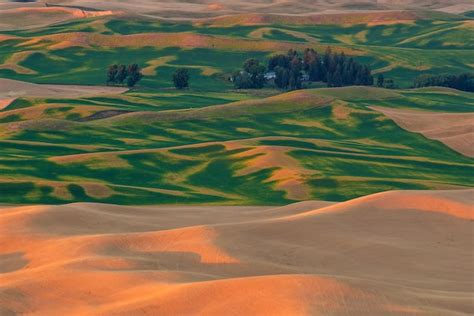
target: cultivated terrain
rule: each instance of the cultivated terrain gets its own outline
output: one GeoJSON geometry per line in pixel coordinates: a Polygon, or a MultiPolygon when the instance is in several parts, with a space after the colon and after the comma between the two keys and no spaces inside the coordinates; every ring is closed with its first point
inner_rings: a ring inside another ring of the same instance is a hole
{"type": "Polygon", "coordinates": [[[303,202],[282,207],[134,207],[80,203],[63,206],[26,206],[3,208],[0,214],[0,245],[5,254],[0,257],[2,270],[0,303],[2,315],[18,314],[23,315],[263,315],[466,315],[472,314],[472,191],[400,191],[377,194],[341,203],[303,202]]]}
{"type": "Polygon", "coordinates": [[[468,315],[474,313],[472,255],[474,124],[474,93],[448,87],[432,86],[413,88],[416,77],[472,73],[474,68],[474,5],[469,1],[413,1],[409,0],[319,1],[89,1],[85,0],[16,2],[0,0],[0,315],[201,315],[468,315]],[[318,80],[302,82],[302,89],[280,89],[269,79],[261,89],[236,89],[236,77],[246,60],[256,58],[266,67],[270,57],[293,50],[302,56],[307,47],[323,56],[329,49],[371,69],[375,84],[336,86],[318,80]],[[138,64],[144,77],[134,86],[106,81],[112,64],[138,64]],[[189,88],[176,90],[171,76],[184,67],[189,75],[189,88]],[[376,82],[381,74],[390,85],[376,82]]]}

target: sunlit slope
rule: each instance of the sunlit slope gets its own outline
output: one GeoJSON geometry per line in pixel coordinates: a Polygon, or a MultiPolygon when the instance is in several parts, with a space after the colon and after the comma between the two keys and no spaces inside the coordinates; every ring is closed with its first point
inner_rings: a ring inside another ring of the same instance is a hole
{"type": "Polygon", "coordinates": [[[7,8],[8,3],[0,3],[0,31],[24,29],[28,29],[38,27],[44,27],[67,21],[87,18],[92,17],[111,15],[114,12],[108,10],[100,11],[75,8],[65,7],[47,7],[34,3],[28,5],[27,1],[16,1],[17,3],[12,2],[7,8]]]}
{"type": "Polygon", "coordinates": [[[455,191],[399,191],[376,194],[340,203],[330,203],[309,201],[280,207],[166,206],[131,207],[102,204],[80,203],[58,206],[32,206],[4,207],[0,209],[0,313],[60,315],[143,315],[147,314],[192,315],[196,314],[217,315],[235,314],[244,315],[400,315],[415,314],[456,316],[472,314],[472,271],[471,258],[473,219],[472,190],[455,191]]]}
{"type": "MultiPolygon", "coordinates": [[[[0,131],[2,148],[1,169],[2,202],[26,202],[58,203],[74,201],[95,201],[133,204],[182,203],[279,204],[290,201],[311,199],[342,200],[390,189],[425,189],[466,187],[471,185],[472,160],[438,142],[400,128],[396,123],[369,106],[399,107],[420,110],[465,113],[472,113],[473,95],[448,89],[392,90],[362,87],[349,88],[302,90],[256,100],[252,99],[222,104],[173,110],[154,102],[152,97],[159,99],[160,93],[132,93],[119,96],[73,99],[19,99],[0,113],[0,131]]],[[[178,100],[193,97],[182,92],[172,96],[178,100]]]]}
{"type": "Polygon", "coordinates": [[[371,65],[375,73],[384,73],[402,87],[409,87],[416,76],[422,73],[461,72],[472,70],[474,59],[471,52],[474,46],[474,25],[472,19],[463,16],[405,11],[394,16],[389,13],[370,13],[380,15],[379,20],[388,14],[391,23],[371,23],[360,13],[355,20],[348,15],[323,15],[323,20],[301,25],[301,19],[296,20],[284,16],[280,19],[258,19],[259,23],[247,23],[252,15],[242,17],[236,16],[220,18],[216,20],[193,22],[167,22],[127,16],[91,17],[49,27],[0,33],[0,76],[41,83],[104,84],[104,66],[113,63],[137,63],[146,69],[147,76],[141,85],[149,87],[170,87],[169,77],[176,68],[182,66],[189,67],[196,87],[209,90],[221,90],[231,87],[223,78],[240,66],[246,58],[254,57],[263,59],[276,52],[285,52],[291,48],[301,50],[309,46],[323,52],[328,45],[371,65]]]}
{"type": "Polygon", "coordinates": [[[0,105],[0,140],[2,148],[0,155],[0,203],[61,203],[75,201],[94,201],[120,203],[189,203],[278,204],[314,198],[337,201],[390,189],[458,188],[472,185],[469,177],[472,161],[469,157],[469,123],[441,132],[412,129],[378,111],[377,107],[399,108],[403,111],[455,112],[464,119],[472,113],[473,95],[447,89],[389,90],[358,87],[314,90],[320,83],[311,85],[305,90],[281,94],[278,90],[235,91],[228,77],[248,58],[264,59],[275,53],[311,47],[323,52],[328,45],[372,66],[374,74],[382,73],[401,87],[410,87],[414,78],[423,73],[458,73],[472,70],[474,64],[472,20],[466,16],[419,11],[377,12],[352,16],[345,14],[309,17],[297,20],[292,17],[261,15],[235,16],[177,23],[126,15],[84,16],[69,22],[41,28],[0,32],[0,76],[34,83],[104,85],[106,67],[113,63],[123,64],[138,63],[143,69],[145,76],[136,89],[120,95],[100,95],[88,97],[48,96],[18,98],[8,97],[0,105]],[[171,74],[179,67],[189,68],[192,88],[183,92],[172,89],[171,74]]]}

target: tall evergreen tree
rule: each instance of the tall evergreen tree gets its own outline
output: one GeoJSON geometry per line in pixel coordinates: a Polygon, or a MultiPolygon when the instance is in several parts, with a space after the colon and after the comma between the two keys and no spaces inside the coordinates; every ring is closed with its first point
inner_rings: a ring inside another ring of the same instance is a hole
{"type": "Polygon", "coordinates": [[[301,73],[302,69],[302,60],[296,55],[295,55],[292,60],[290,66],[290,71],[289,75],[290,77],[289,82],[289,86],[290,90],[301,89],[302,79],[301,73]]]}
{"type": "Polygon", "coordinates": [[[354,85],[363,85],[364,80],[364,76],[362,67],[359,65],[358,64],[355,68],[356,70],[355,74],[354,85]]]}
{"type": "Polygon", "coordinates": [[[318,76],[320,81],[327,82],[327,69],[322,58],[318,56],[318,60],[317,69],[318,76]]]}
{"type": "Polygon", "coordinates": [[[307,72],[310,81],[317,81],[321,80],[319,68],[320,59],[317,53],[314,49],[306,49],[304,54],[303,61],[303,65],[304,70],[307,72]]]}
{"type": "Polygon", "coordinates": [[[339,64],[336,66],[336,70],[333,75],[332,80],[332,86],[335,87],[339,87],[343,86],[342,69],[341,64],[339,64]]]}
{"type": "Polygon", "coordinates": [[[368,65],[364,65],[363,68],[364,79],[363,84],[365,85],[372,86],[374,82],[373,76],[371,74],[371,70],[369,66],[368,65]]]}
{"type": "Polygon", "coordinates": [[[326,69],[329,69],[329,65],[331,61],[332,57],[332,50],[330,46],[329,45],[326,49],[325,53],[323,57],[323,64],[325,65],[326,69]]]}
{"type": "Polygon", "coordinates": [[[341,72],[342,79],[342,83],[344,86],[349,85],[350,85],[354,82],[353,81],[351,74],[351,69],[353,61],[352,59],[345,59],[345,60],[342,66],[342,74],[341,72]]]}

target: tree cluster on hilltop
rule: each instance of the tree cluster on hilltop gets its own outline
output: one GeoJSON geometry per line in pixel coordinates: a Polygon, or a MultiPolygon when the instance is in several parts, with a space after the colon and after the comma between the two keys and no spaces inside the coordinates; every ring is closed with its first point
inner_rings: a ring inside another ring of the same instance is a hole
{"type": "Polygon", "coordinates": [[[440,86],[447,87],[470,92],[474,92],[474,73],[465,73],[458,75],[449,74],[433,75],[426,75],[428,74],[418,76],[414,81],[414,87],[416,88],[432,86],[440,86]]]}
{"type": "Polygon", "coordinates": [[[132,64],[127,66],[125,65],[119,65],[115,64],[108,67],[107,73],[107,85],[115,85],[117,84],[122,85],[126,83],[127,87],[132,87],[136,85],[140,81],[143,76],[139,67],[137,64],[132,64]]]}
{"type": "Polygon", "coordinates": [[[257,59],[251,59],[244,63],[243,69],[235,73],[232,78],[234,84],[237,89],[242,89],[251,88],[255,89],[262,88],[266,80],[273,79],[277,87],[281,89],[301,89],[303,81],[324,82],[330,87],[338,87],[352,85],[373,85],[374,80],[369,66],[358,62],[351,57],[347,57],[344,53],[333,52],[329,46],[323,55],[318,54],[314,49],[307,48],[301,56],[298,52],[292,49],[286,54],[281,54],[275,55],[270,58],[266,69],[257,59]]]}

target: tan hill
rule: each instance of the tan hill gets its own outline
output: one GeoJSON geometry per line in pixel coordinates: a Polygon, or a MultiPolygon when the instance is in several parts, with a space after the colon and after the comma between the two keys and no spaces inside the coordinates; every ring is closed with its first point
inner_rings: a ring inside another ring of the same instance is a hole
{"type": "MultiPolygon", "coordinates": [[[[411,0],[337,0],[333,1],[321,0],[303,0],[299,1],[289,0],[284,1],[280,0],[258,1],[240,0],[236,1],[224,0],[203,0],[199,1],[183,0],[140,0],[131,2],[115,0],[111,1],[71,0],[43,0],[36,3],[22,3],[21,6],[26,6],[30,8],[39,8],[44,7],[46,3],[50,6],[64,6],[69,7],[59,12],[57,7],[51,8],[50,18],[58,22],[65,19],[74,18],[66,15],[73,15],[77,17],[82,14],[89,15],[94,14],[94,10],[99,10],[111,14],[115,12],[124,12],[169,19],[186,19],[205,18],[218,16],[255,13],[260,14],[280,14],[284,15],[318,13],[353,13],[359,11],[373,12],[379,10],[437,10],[452,13],[460,13],[474,9],[472,2],[468,0],[425,0],[421,1],[411,0]]],[[[18,8],[18,4],[14,5],[0,1],[0,9],[4,8],[13,9],[18,8]]],[[[32,19],[26,23],[30,24],[38,18],[38,10],[31,15],[32,19]]]]}
{"type": "Polygon", "coordinates": [[[472,190],[462,191],[396,191],[376,194],[341,203],[305,202],[277,208],[261,207],[176,206],[134,207],[82,203],[59,206],[35,206],[3,207],[0,213],[0,284],[0,310],[1,314],[74,315],[189,315],[193,314],[222,315],[230,314],[245,315],[466,315],[474,313],[472,302],[472,234],[474,214],[472,207],[472,190]]]}
{"type": "Polygon", "coordinates": [[[440,141],[452,149],[468,157],[474,157],[474,113],[455,113],[433,112],[404,109],[396,109],[385,107],[373,106],[371,108],[382,113],[393,120],[401,127],[409,131],[421,133],[428,138],[440,141]]]}
{"type": "Polygon", "coordinates": [[[5,6],[0,1],[0,31],[19,29],[24,29],[44,26],[76,19],[104,16],[115,14],[112,11],[108,10],[99,11],[64,7],[50,7],[40,6],[36,4],[31,6],[29,3],[15,6],[5,6]]]}
{"type": "Polygon", "coordinates": [[[38,84],[15,80],[10,79],[0,78],[0,110],[4,108],[17,98],[23,96],[44,98],[51,97],[63,97],[68,98],[92,96],[102,95],[119,94],[129,90],[126,88],[116,87],[94,86],[66,85],[38,84]]]}

